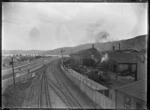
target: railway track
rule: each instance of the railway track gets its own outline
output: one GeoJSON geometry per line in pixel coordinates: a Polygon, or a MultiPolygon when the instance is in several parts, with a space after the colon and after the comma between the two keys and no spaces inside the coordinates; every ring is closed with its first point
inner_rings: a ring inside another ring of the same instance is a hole
{"type": "MultiPolygon", "coordinates": [[[[38,92],[39,90],[38,95],[38,107],[41,108],[42,102],[41,98],[42,100],[42,80],[40,80],[39,88],[38,92]]],[[[41,79],[43,75],[43,74],[42,72],[41,79]]]]}
{"type": "Polygon", "coordinates": [[[49,79],[48,82],[48,86],[54,90],[54,91],[59,97],[67,106],[68,107],[72,108],[72,105],[68,98],[62,89],[56,85],[53,81],[49,79]]]}
{"type": "Polygon", "coordinates": [[[44,72],[43,76],[44,74],[43,79],[45,82],[45,94],[47,107],[52,107],[50,99],[50,97],[48,85],[47,77],[45,72],[44,72]]]}
{"type": "Polygon", "coordinates": [[[76,88],[72,87],[72,84],[68,81],[66,76],[62,73],[62,71],[58,62],[54,61],[52,61],[52,62],[46,65],[45,66],[42,71],[37,71],[40,73],[38,73],[33,81],[31,86],[30,86],[28,99],[27,104],[28,102],[28,107],[35,106],[39,108],[52,108],[59,104],[60,103],[64,106],[68,108],[84,108],[90,106],[86,100],[85,98],[85,101],[79,91],[76,91],[76,88]],[[60,100],[58,102],[58,104],[56,100],[60,100]]]}
{"type": "Polygon", "coordinates": [[[47,77],[45,73],[45,71],[41,73],[40,73],[37,75],[36,75],[35,79],[34,79],[32,84],[30,88],[30,92],[28,93],[30,93],[27,101],[27,107],[30,107],[29,103],[30,104],[33,100],[34,94],[36,91],[38,95],[37,98],[38,98],[37,102],[37,106],[40,108],[50,108],[52,107],[50,99],[50,95],[47,81],[47,77]]]}
{"type": "Polygon", "coordinates": [[[38,98],[38,107],[41,108],[52,108],[52,105],[51,104],[49,91],[47,81],[47,77],[45,73],[45,70],[42,74],[40,84],[39,91],[38,95],[39,93],[38,98]]]}
{"type": "Polygon", "coordinates": [[[62,89],[63,94],[65,94],[65,98],[67,99],[69,103],[72,108],[82,108],[81,104],[79,102],[76,98],[72,93],[71,91],[66,85],[63,79],[62,80],[62,76],[63,75],[59,74],[59,71],[55,69],[54,64],[53,66],[52,64],[51,69],[54,73],[54,77],[55,77],[57,81],[59,86],[58,87],[61,91],[62,89]]]}
{"type": "Polygon", "coordinates": [[[37,89],[38,84],[40,80],[39,80],[42,74],[40,74],[36,75],[36,76],[32,83],[30,87],[30,91],[29,94],[30,92],[27,103],[27,107],[29,107],[30,102],[31,102],[34,95],[33,96],[34,93],[37,89]]]}

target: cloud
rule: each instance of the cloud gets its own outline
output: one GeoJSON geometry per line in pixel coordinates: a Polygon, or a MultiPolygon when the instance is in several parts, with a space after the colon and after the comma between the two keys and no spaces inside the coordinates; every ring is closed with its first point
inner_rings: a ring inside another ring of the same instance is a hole
{"type": "Polygon", "coordinates": [[[146,14],[148,14],[147,10],[148,8],[146,3],[141,3],[143,4],[135,3],[137,4],[132,5],[134,4],[131,5],[133,10],[135,13],[135,15],[137,19],[137,23],[136,24],[131,31],[128,32],[128,35],[132,37],[132,36],[141,35],[147,33],[148,32],[147,28],[148,30],[148,24],[147,26],[148,22],[148,15],[146,14]]]}
{"type": "Polygon", "coordinates": [[[32,38],[30,39],[36,40],[40,35],[40,31],[35,27],[33,28],[32,28],[29,34],[29,36],[32,38]]]}
{"type": "Polygon", "coordinates": [[[57,48],[61,46],[73,46],[82,44],[87,43],[100,42],[116,40],[120,40],[125,38],[134,37],[137,35],[145,33],[144,29],[146,29],[145,24],[146,26],[145,19],[146,14],[141,14],[147,9],[145,5],[130,4],[130,3],[123,4],[119,3],[107,4],[95,3],[97,4],[89,3],[62,3],[64,4],[58,3],[3,3],[3,15],[2,19],[3,29],[3,38],[5,38],[5,47],[12,49],[13,45],[10,46],[8,42],[12,42],[11,44],[16,44],[15,48],[19,47],[23,49],[24,47],[20,44],[26,44],[29,46],[25,46],[29,49],[33,48],[40,49],[52,49],[57,48]],[[18,39],[17,42],[11,39],[18,39]],[[21,41],[22,43],[16,43],[21,41]]]}

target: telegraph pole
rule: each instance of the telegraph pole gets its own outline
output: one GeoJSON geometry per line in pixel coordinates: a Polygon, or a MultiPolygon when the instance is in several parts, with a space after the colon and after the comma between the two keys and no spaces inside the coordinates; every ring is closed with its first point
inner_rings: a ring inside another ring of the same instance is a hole
{"type": "Polygon", "coordinates": [[[15,78],[14,67],[13,56],[12,58],[12,68],[13,74],[14,86],[15,84],[15,78]]]}
{"type": "Polygon", "coordinates": [[[43,57],[43,64],[44,62],[44,54],[42,55],[43,57]]]}
{"type": "Polygon", "coordinates": [[[20,75],[19,76],[19,83],[20,85],[20,80],[21,72],[21,68],[19,68],[20,75]]]}
{"type": "Polygon", "coordinates": [[[63,65],[63,50],[61,49],[62,61],[62,67],[63,65]]]}

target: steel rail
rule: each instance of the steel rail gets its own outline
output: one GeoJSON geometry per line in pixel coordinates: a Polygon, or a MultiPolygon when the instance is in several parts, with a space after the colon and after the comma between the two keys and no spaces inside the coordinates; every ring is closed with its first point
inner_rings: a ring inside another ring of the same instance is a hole
{"type": "Polygon", "coordinates": [[[33,81],[31,86],[30,87],[30,91],[31,91],[29,95],[27,107],[29,104],[29,103],[31,100],[33,96],[35,89],[36,84],[37,85],[36,81],[37,82],[40,76],[41,75],[37,75],[33,81]]]}
{"type": "Polygon", "coordinates": [[[66,105],[72,107],[73,109],[73,106],[69,100],[68,96],[65,94],[63,90],[59,87],[50,79],[48,79],[48,86],[54,90],[54,91],[61,99],[66,105]],[[50,82],[50,83],[49,84],[49,82],[50,82]]]}
{"type": "Polygon", "coordinates": [[[50,94],[49,94],[47,81],[46,73],[44,71],[44,76],[43,76],[45,83],[45,93],[47,105],[47,107],[52,107],[52,105],[50,99],[50,94]]]}
{"type": "MultiPolygon", "coordinates": [[[[66,74],[62,75],[62,72],[60,72],[58,69],[59,73],[61,73],[61,75],[62,77],[61,77],[57,74],[60,79],[61,79],[64,86],[68,91],[78,104],[82,109],[82,106],[79,102],[71,92],[68,87],[67,87],[62,79],[63,76],[64,77],[66,78],[64,75],[66,74]]],[[[60,67],[60,64],[58,64],[59,69],[62,70],[60,67]]]]}
{"type": "Polygon", "coordinates": [[[67,97],[63,90],[56,85],[52,80],[48,79],[48,86],[54,90],[54,91],[61,99],[67,106],[71,106],[72,108],[72,105],[68,98],[68,95],[67,97]]]}
{"type": "Polygon", "coordinates": [[[42,104],[40,103],[42,103],[41,98],[42,100],[42,81],[43,73],[42,71],[41,76],[39,80],[40,83],[39,86],[38,99],[38,107],[40,108],[42,104]]]}
{"type": "MultiPolygon", "coordinates": [[[[55,75],[54,73],[56,79],[59,81],[59,86],[60,84],[61,88],[64,88],[66,93],[69,95],[70,96],[68,96],[70,101],[75,105],[73,106],[80,106],[82,108],[81,104],[79,103],[77,99],[76,99],[68,88],[64,83],[64,82],[60,76],[59,76],[58,72],[57,72],[54,70],[52,71],[55,71],[55,75]]],[[[55,68],[53,64],[53,69],[56,69],[55,68]]],[[[62,76],[62,75],[61,74],[61,76],[62,76]]]]}
{"type": "Polygon", "coordinates": [[[67,88],[64,83],[60,77],[58,75],[58,77],[60,81],[59,80],[60,83],[58,84],[60,84],[64,87],[66,92],[69,96],[68,96],[70,100],[74,105],[75,107],[79,105],[81,107],[82,109],[82,107],[78,101],[73,95],[69,89],[68,90],[68,86],[67,88]]]}

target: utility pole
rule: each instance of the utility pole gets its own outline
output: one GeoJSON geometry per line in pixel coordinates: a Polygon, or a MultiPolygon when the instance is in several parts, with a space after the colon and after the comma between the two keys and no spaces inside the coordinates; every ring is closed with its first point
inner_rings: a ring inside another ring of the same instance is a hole
{"type": "Polygon", "coordinates": [[[15,78],[14,67],[13,56],[12,58],[12,68],[13,74],[14,86],[15,84],[15,78]]]}
{"type": "Polygon", "coordinates": [[[63,65],[63,50],[61,49],[62,61],[62,67],[63,65]]]}
{"type": "Polygon", "coordinates": [[[43,64],[44,62],[44,54],[42,55],[43,57],[43,64]]]}
{"type": "Polygon", "coordinates": [[[30,71],[29,68],[30,64],[29,66],[30,62],[29,64],[29,57],[28,59],[28,64],[27,68],[28,66],[27,73],[27,78],[29,78],[30,71]]]}
{"type": "Polygon", "coordinates": [[[21,68],[19,68],[19,74],[20,72],[19,79],[19,83],[20,85],[20,80],[21,72],[21,68]]]}

